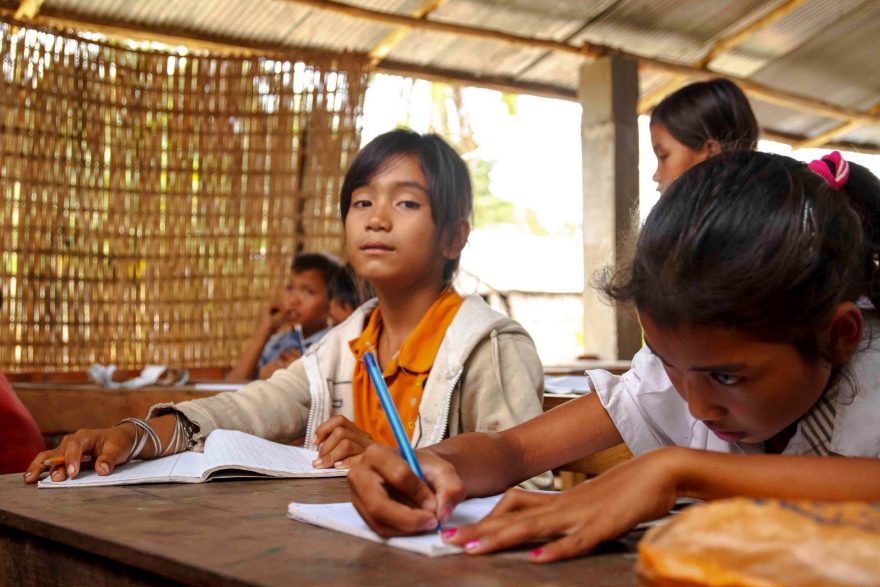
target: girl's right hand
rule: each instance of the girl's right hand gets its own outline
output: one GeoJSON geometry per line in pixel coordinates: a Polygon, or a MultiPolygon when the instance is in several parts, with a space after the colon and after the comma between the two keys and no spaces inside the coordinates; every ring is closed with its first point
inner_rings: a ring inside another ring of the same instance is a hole
{"type": "Polygon", "coordinates": [[[455,506],[467,497],[465,487],[451,463],[428,451],[417,451],[417,457],[428,484],[421,481],[409,467],[397,450],[375,443],[355,460],[347,478],[352,491],[352,502],[367,524],[380,535],[386,537],[430,531],[449,519],[455,506]]]}
{"type": "Polygon", "coordinates": [[[53,457],[64,456],[65,464],[53,467],[50,473],[52,481],[62,481],[69,477],[73,478],[79,473],[81,466],[81,456],[90,454],[93,458],[92,463],[97,474],[103,476],[110,474],[118,464],[124,463],[131,451],[134,440],[133,425],[128,424],[103,429],[81,429],[73,434],[64,436],[58,447],[38,453],[24,475],[24,482],[29,483],[36,483],[45,467],[42,462],[53,457]]]}

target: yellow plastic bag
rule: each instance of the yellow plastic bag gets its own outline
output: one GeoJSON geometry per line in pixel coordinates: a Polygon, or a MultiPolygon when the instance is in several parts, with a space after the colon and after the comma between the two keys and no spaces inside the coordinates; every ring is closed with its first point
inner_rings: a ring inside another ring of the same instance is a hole
{"type": "Polygon", "coordinates": [[[880,504],[758,500],[738,498],[689,507],[668,524],[651,529],[640,542],[638,570],[641,584],[666,587],[805,587],[880,586],[880,504]]]}

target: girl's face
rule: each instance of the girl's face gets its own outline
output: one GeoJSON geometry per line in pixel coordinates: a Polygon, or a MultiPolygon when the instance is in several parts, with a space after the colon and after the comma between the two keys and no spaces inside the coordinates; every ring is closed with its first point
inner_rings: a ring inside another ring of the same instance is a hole
{"type": "Polygon", "coordinates": [[[831,364],[821,359],[806,361],[792,345],[758,342],[741,332],[733,329],[692,326],[673,328],[659,328],[647,313],[639,313],[647,344],[663,363],[665,370],[677,391],[685,401],[691,414],[706,424],[722,441],[760,443],[772,438],[804,415],[821,396],[831,377],[831,364]]]}
{"type": "Polygon", "coordinates": [[[358,275],[367,280],[378,290],[388,287],[398,291],[430,284],[439,287],[444,264],[453,252],[443,246],[440,232],[432,219],[431,204],[427,189],[427,181],[418,159],[411,155],[405,155],[388,161],[366,185],[354,190],[345,224],[346,245],[349,259],[358,275]]]}
{"type": "Polygon", "coordinates": [[[708,158],[711,154],[711,146],[709,141],[699,150],[695,150],[677,141],[662,123],[652,123],[649,128],[653,147],[658,163],[653,179],[658,185],[657,190],[662,194],[674,180],[687,170],[708,158]]]}

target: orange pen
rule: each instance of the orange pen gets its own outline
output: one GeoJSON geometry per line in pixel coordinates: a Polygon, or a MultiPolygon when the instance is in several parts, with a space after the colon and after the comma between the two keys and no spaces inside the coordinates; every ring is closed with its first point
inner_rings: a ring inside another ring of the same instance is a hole
{"type": "MultiPolygon", "coordinates": [[[[65,464],[65,457],[61,456],[57,456],[44,460],[42,463],[43,466],[50,467],[60,466],[65,464]]],[[[87,454],[82,456],[80,462],[88,462],[92,460],[92,456],[87,454]]]]}

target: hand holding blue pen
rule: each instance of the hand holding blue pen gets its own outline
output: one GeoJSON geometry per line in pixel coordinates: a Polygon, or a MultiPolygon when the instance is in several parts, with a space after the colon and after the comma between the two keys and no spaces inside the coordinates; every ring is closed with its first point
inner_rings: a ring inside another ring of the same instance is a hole
{"type": "Polygon", "coordinates": [[[415,455],[386,385],[380,369],[374,356],[371,352],[367,351],[362,355],[369,375],[380,401],[382,407],[390,424],[401,455],[415,474],[424,482],[427,482],[416,459],[415,455]]]}

